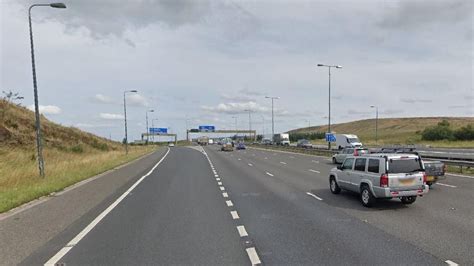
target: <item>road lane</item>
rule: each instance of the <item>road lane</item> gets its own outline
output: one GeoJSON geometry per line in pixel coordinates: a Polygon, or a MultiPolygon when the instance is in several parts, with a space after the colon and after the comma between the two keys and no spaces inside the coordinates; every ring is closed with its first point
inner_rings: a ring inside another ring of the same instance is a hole
{"type": "Polygon", "coordinates": [[[223,199],[210,166],[205,156],[198,151],[187,148],[175,147],[155,171],[139,185],[60,261],[66,265],[133,265],[194,264],[219,265],[235,263],[243,265],[248,264],[249,260],[239,236],[235,231],[235,224],[230,214],[229,205],[223,199]]]}
{"type": "MultiPolygon", "coordinates": [[[[410,244],[384,232],[325,203],[310,196],[287,180],[291,179],[300,180],[300,176],[289,175],[281,170],[287,169],[290,162],[285,166],[281,165],[279,160],[266,160],[258,153],[254,156],[245,156],[249,153],[238,153],[242,157],[242,161],[236,160],[229,153],[217,151],[217,147],[206,147],[205,149],[221,176],[227,180],[226,188],[235,205],[239,211],[240,219],[244,224],[259,253],[262,262],[266,264],[372,264],[420,264],[424,265],[433,264],[443,264],[438,259],[410,244]],[[375,250],[384,250],[384,256],[371,256],[375,250]],[[254,167],[248,167],[246,162],[252,160],[254,167]],[[274,176],[266,174],[271,172],[274,176]]],[[[308,179],[314,177],[311,173],[306,170],[308,179]]]]}
{"type": "Polygon", "coordinates": [[[418,199],[416,203],[410,206],[403,206],[399,200],[385,200],[378,202],[375,208],[369,209],[362,207],[358,200],[356,194],[344,192],[339,195],[332,195],[328,188],[328,173],[334,165],[322,157],[259,150],[258,156],[249,158],[242,155],[242,160],[253,160],[256,169],[261,167],[275,174],[275,178],[282,178],[281,181],[301,191],[308,191],[324,199],[325,203],[340,209],[348,214],[359,219],[370,223],[384,231],[406,240],[442,258],[452,259],[454,261],[472,264],[474,260],[471,255],[474,248],[471,239],[474,239],[474,208],[472,204],[465,204],[472,201],[472,191],[474,191],[474,184],[471,179],[454,180],[450,178],[442,181],[450,184],[460,182],[464,185],[454,188],[435,185],[428,195],[418,199]],[[284,167],[278,163],[283,160],[289,161],[284,167]],[[308,169],[317,169],[321,174],[309,172],[308,169]],[[261,160],[265,156],[269,156],[269,160],[261,160]],[[313,163],[316,159],[320,163],[313,163]],[[291,156],[296,158],[291,160],[291,156]]]}

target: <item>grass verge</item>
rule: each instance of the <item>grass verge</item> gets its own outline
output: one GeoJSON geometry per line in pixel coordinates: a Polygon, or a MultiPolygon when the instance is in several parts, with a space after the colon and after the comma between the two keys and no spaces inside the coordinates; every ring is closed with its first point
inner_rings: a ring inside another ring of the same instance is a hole
{"type": "Polygon", "coordinates": [[[448,173],[458,174],[474,176],[474,169],[470,167],[462,167],[462,171],[460,166],[456,166],[448,165],[447,169],[448,173]]]}
{"type": "Polygon", "coordinates": [[[154,150],[157,147],[149,146],[131,146],[127,157],[123,150],[100,151],[93,149],[78,149],[74,151],[68,151],[49,148],[45,148],[44,151],[46,174],[45,178],[38,177],[38,171],[36,158],[34,149],[15,148],[3,147],[0,148],[0,213],[4,212],[30,201],[63,189],[78,182],[133,160],[154,150]]]}

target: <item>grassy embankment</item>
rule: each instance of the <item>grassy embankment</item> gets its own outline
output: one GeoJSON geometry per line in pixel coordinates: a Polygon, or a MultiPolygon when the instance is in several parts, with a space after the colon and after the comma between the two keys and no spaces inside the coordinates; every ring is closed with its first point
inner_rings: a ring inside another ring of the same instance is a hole
{"type": "MultiPolygon", "coordinates": [[[[432,147],[472,148],[474,148],[474,141],[425,141],[421,139],[421,132],[427,127],[434,126],[445,118],[450,124],[452,129],[457,129],[463,126],[470,124],[474,125],[474,118],[462,117],[418,117],[416,118],[386,118],[378,120],[378,145],[388,145],[399,144],[404,145],[409,144],[428,145],[432,147]]],[[[362,120],[332,125],[332,132],[354,134],[358,135],[364,145],[369,146],[375,145],[375,119],[362,120]]],[[[327,125],[322,126],[316,126],[308,128],[301,128],[290,131],[292,133],[327,132],[327,125]]],[[[311,141],[315,144],[325,144],[324,140],[311,141]]]]}
{"type": "Polygon", "coordinates": [[[42,123],[46,177],[44,178],[39,177],[36,156],[34,128],[34,114],[25,108],[16,106],[0,100],[0,213],[8,210],[35,199],[63,189],[73,184],[137,158],[152,151],[157,147],[147,146],[132,146],[127,157],[121,144],[82,131],[76,128],[60,126],[42,117],[42,123]]]}

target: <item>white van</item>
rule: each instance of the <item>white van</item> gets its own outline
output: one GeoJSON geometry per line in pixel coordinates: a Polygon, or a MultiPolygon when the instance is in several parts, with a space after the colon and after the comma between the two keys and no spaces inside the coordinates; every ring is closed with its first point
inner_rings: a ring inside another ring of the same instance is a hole
{"type": "Polygon", "coordinates": [[[335,140],[335,147],[338,149],[342,149],[348,147],[355,148],[362,147],[362,144],[359,139],[357,135],[349,134],[334,134],[335,140]]]}

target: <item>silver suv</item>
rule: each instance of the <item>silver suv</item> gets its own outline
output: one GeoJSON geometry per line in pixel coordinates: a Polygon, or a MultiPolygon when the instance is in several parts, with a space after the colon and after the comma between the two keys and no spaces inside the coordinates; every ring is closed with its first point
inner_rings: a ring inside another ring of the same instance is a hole
{"type": "Polygon", "coordinates": [[[421,159],[418,155],[410,154],[365,154],[360,156],[349,156],[344,160],[343,164],[331,170],[329,175],[330,189],[333,194],[338,194],[343,189],[360,193],[360,200],[364,206],[369,207],[373,205],[378,197],[387,199],[396,198],[400,198],[403,204],[411,204],[416,201],[417,196],[421,196],[429,192],[429,188],[426,184],[426,177],[423,163],[421,159]]]}

